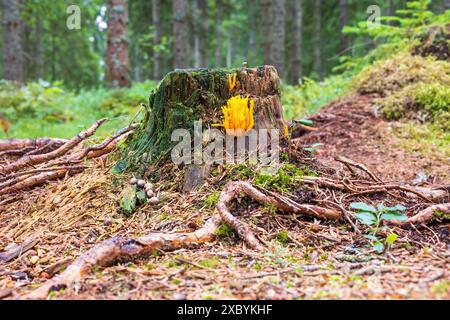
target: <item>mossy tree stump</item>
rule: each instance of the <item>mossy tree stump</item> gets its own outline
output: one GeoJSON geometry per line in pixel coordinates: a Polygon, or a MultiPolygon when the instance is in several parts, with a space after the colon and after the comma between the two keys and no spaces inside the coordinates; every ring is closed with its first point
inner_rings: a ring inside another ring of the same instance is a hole
{"type": "Polygon", "coordinates": [[[174,144],[171,140],[171,134],[176,129],[186,129],[193,133],[193,122],[201,119],[204,127],[209,127],[214,124],[221,123],[222,113],[222,106],[227,105],[227,100],[236,95],[247,96],[254,100],[255,105],[253,113],[255,122],[254,128],[277,129],[284,133],[286,123],[283,119],[280,92],[280,79],[275,68],[270,65],[257,68],[222,69],[196,69],[176,70],[166,75],[150,96],[143,125],[128,142],[123,158],[127,167],[135,171],[142,171],[146,165],[167,159],[174,144]],[[236,73],[236,87],[230,91],[229,82],[229,76],[233,76],[236,73]]]}

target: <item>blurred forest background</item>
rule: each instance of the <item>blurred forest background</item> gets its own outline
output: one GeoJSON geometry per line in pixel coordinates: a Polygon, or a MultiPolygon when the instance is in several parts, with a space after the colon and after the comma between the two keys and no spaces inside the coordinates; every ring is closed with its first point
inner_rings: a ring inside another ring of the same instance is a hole
{"type": "MultiPolygon", "coordinates": [[[[168,72],[176,68],[221,67],[239,67],[245,63],[250,67],[268,64],[276,65],[283,82],[287,117],[300,115],[305,106],[311,110],[328,101],[345,89],[345,72],[356,66],[354,58],[367,56],[380,42],[378,38],[359,31],[358,24],[366,22],[373,12],[368,12],[369,6],[378,5],[383,17],[390,16],[407,8],[407,1],[393,0],[148,0],[2,0],[2,62],[0,72],[3,76],[2,89],[0,96],[0,118],[3,124],[3,136],[29,136],[46,135],[69,136],[102,112],[119,119],[138,111],[140,101],[144,103],[152,87],[168,72]],[[80,6],[80,29],[69,30],[68,22],[77,12],[71,5],[80,6]],[[11,83],[3,80],[19,82],[26,85],[12,94],[11,83]],[[42,119],[57,126],[45,125],[35,121],[21,121],[28,115],[34,119],[42,119]],[[307,86],[312,90],[297,96],[307,86]],[[340,74],[341,78],[331,78],[336,74],[340,74]],[[81,112],[86,116],[78,117],[81,112]]],[[[450,8],[450,0],[418,1],[426,6],[422,9],[439,14],[450,8]]],[[[398,20],[386,21],[386,26],[396,27],[398,20]]]]}

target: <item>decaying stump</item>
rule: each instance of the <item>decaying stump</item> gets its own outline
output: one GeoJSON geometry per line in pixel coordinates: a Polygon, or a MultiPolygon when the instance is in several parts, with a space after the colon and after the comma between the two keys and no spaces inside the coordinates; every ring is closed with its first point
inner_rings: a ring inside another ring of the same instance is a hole
{"type": "Polygon", "coordinates": [[[176,129],[186,129],[192,132],[194,121],[202,120],[204,129],[221,122],[222,108],[231,97],[239,95],[248,97],[254,101],[255,105],[253,114],[255,121],[254,128],[278,129],[283,133],[285,129],[285,121],[283,120],[280,93],[280,79],[274,67],[270,66],[264,66],[259,68],[221,69],[210,70],[202,69],[176,70],[168,74],[151,94],[147,108],[144,123],[129,142],[124,155],[124,160],[128,168],[133,168],[133,171],[142,170],[145,164],[152,163],[167,157],[173,145],[171,141],[171,134],[176,129]],[[230,86],[230,79],[236,81],[230,86]]]}

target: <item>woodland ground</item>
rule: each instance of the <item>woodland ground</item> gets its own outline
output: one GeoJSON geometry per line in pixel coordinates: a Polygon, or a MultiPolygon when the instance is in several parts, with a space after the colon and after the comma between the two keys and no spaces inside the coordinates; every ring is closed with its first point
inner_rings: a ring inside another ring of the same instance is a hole
{"type": "MultiPolygon", "coordinates": [[[[272,249],[264,253],[257,253],[246,248],[245,244],[233,233],[223,228],[215,242],[193,250],[185,249],[167,253],[155,252],[152,256],[95,270],[75,286],[51,293],[49,299],[332,299],[450,299],[449,224],[433,224],[405,229],[391,227],[400,236],[386,254],[376,254],[363,238],[344,224],[319,221],[305,217],[270,215],[265,207],[251,206],[243,214],[272,249]]],[[[34,248],[12,262],[2,266],[0,273],[0,297],[13,298],[19,293],[28,292],[62,269],[76,257],[97,243],[115,235],[139,236],[151,230],[169,231],[195,230],[214,209],[207,203],[211,192],[205,187],[198,192],[184,195],[175,191],[167,193],[164,200],[157,209],[144,205],[129,219],[117,212],[117,199],[120,189],[113,176],[106,173],[114,163],[107,160],[100,160],[85,172],[21,194],[21,200],[4,206],[0,223],[0,248],[34,237],[38,239],[34,248]]],[[[450,183],[448,143],[428,143],[432,135],[426,127],[405,122],[388,122],[377,116],[375,99],[370,96],[348,96],[331,103],[312,116],[318,130],[297,138],[304,144],[323,143],[317,149],[316,156],[318,160],[337,169],[346,170],[341,164],[332,159],[339,154],[365,164],[385,181],[401,181],[411,183],[420,175],[429,185],[450,183]]],[[[380,194],[380,203],[386,198],[380,194]]]]}

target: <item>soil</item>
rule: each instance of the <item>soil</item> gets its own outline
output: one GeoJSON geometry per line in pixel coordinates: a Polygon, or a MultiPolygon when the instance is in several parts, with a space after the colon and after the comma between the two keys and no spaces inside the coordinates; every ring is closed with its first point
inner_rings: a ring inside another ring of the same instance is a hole
{"type": "MultiPolygon", "coordinates": [[[[394,245],[385,254],[378,254],[369,247],[363,237],[344,224],[281,215],[269,216],[263,207],[253,207],[243,218],[258,222],[253,227],[269,245],[267,252],[259,253],[250,250],[233,234],[222,235],[213,243],[191,250],[185,249],[167,253],[156,252],[151,256],[96,269],[72,287],[52,292],[48,299],[450,299],[450,259],[449,224],[439,223],[405,229],[394,227],[389,231],[400,235],[394,245]],[[282,230],[289,230],[287,239],[280,236],[282,230]]],[[[0,207],[0,251],[13,243],[19,244],[38,238],[33,248],[12,261],[0,264],[0,298],[12,299],[31,290],[61,270],[76,257],[97,243],[114,235],[139,236],[152,230],[172,232],[196,229],[213,210],[202,204],[209,194],[207,186],[197,192],[185,194],[175,192],[167,196],[159,207],[142,206],[130,219],[118,213],[117,198],[120,191],[112,176],[106,173],[111,164],[103,160],[95,163],[88,171],[27,192],[0,207]]],[[[376,115],[375,96],[349,96],[327,106],[312,117],[318,130],[297,138],[304,144],[322,143],[315,154],[318,160],[339,169],[346,170],[333,158],[338,155],[363,163],[384,180],[411,183],[422,170],[427,177],[423,184],[449,184],[449,159],[438,153],[425,154],[404,150],[401,137],[392,133],[392,124],[376,115]]]]}

